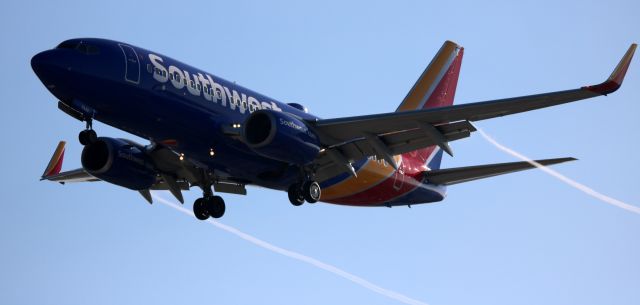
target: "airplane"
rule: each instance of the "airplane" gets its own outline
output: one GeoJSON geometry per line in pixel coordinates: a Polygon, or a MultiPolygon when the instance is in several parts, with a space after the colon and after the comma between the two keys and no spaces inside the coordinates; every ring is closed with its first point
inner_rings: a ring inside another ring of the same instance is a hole
{"type": "MultiPolygon", "coordinates": [[[[341,205],[375,207],[407,206],[440,201],[446,197],[446,186],[533,168],[527,161],[441,169],[443,153],[453,156],[449,142],[469,137],[475,130],[472,122],[553,106],[613,93],[621,86],[637,45],[633,43],[608,78],[600,84],[561,91],[481,102],[453,105],[464,48],[450,40],[445,42],[394,112],[329,119],[322,119],[311,114],[305,106],[297,103],[284,103],[158,53],[118,41],[91,38],[65,40],[53,49],[40,52],[31,59],[32,69],[44,85],[57,99],[59,110],[86,124],[78,137],[83,147],[81,158],[82,168],[61,172],[66,142],[60,142],[40,179],[62,183],[103,181],[139,192],[150,203],[154,202],[149,190],[168,190],[183,204],[182,192],[196,186],[202,189],[203,196],[194,201],[193,210],[196,219],[220,218],[226,211],[225,201],[217,193],[247,194],[247,186],[257,186],[287,192],[289,200],[294,206],[321,201],[341,205]],[[143,145],[127,139],[98,136],[92,125],[96,120],[147,140],[149,144],[143,145]]],[[[572,158],[536,160],[544,166],[576,160],[572,158]]]]}

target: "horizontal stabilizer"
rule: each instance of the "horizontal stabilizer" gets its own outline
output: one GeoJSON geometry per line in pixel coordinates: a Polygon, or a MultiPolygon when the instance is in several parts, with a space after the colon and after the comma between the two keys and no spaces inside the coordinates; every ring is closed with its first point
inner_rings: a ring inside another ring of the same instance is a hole
{"type": "MultiPolygon", "coordinates": [[[[427,182],[432,184],[445,185],[449,185],[481,179],[524,170],[534,168],[534,166],[527,162],[512,162],[508,163],[503,163],[445,169],[428,171],[424,173],[427,182]]],[[[561,158],[540,160],[536,160],[536,162],[546,166],[570,161],[574,161],[577,159],[568,157],[570,158],[561,158]]]]}

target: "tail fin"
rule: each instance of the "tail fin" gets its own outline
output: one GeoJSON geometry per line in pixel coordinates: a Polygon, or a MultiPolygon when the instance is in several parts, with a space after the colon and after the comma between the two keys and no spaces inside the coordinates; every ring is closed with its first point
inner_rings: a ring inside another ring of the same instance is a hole
{"type": "Polygon", "coordinates": [[[446,41],[408,93],[395,112],[397,112],[449,106],[453,104],[456,89],[463,55],[464,48],[451,41],[446,41]]]}
{"type": "Polygon", "coordinates": [[[65,148],[66,142],[60,141],[56,149],[53,154],[49,163],[42,175],[42,179],[49,176],[56,175],[60,173],[64,157],[65,148]]]}
{"type": "MultiPolygon", "coordinates": [[[[446,41],[413,86],[395,112],[434,108],[448,106],[453,104],[456,89],[460,71],[464,48],[451,41],[446,41]]],[[[418,163],[425,164],[429,169],[436,170],[440,168],[442,157],[442,150],[436,146],[420,149],[411,153],[403,155],[404,160],[411,159],[411,163],[418,163]]]]}

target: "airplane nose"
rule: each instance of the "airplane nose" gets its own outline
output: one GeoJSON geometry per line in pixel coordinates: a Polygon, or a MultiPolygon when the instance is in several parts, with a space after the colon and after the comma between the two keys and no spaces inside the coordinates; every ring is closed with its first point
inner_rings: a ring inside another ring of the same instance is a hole
{"type": "Polygon", "coordinates": [[[47,51],[41,52],[32,57],[31,62],[31,66],[34,71],[39,78],[44,81],[47,78],[48,74],[51,74],[55,68],[55,63],[53,59],[52,53],[51,49],[47,51]]]}
{"type": "Polygon", "coordinates": [[[66,74],[71,70],[70,61],[68,60],[68,56],[58,50],[54,49],[41,52],[32,57],[31,62],[31,67],[39,79],[48,87],[53,86],[55,82],[59,82],[61,77],[66,74]]]}
{"type": "Polygon", "coordinates": [[[42,66],[46,64],[49,51],[45,51],[39,53],[32,57],[31,62],[32,69],[36,72],[42,68],[42,66]]]}

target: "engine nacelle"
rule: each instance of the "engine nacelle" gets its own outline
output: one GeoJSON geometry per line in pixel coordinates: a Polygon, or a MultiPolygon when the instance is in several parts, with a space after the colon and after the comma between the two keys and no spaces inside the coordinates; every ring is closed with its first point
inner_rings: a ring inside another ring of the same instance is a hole
{"type": "Polygon", "coordinates": [[[289,114],[282,112],[270,110],[260,110],[252,113],[250,117],[245,121],[242,136],[244,142],[257,153],[266,157],[284,162],[302,165],[308,164],[315,159],[320,150],[320,145],[319,138],[310,130],[306,124],[297,118],[289,114]]]}
{"type": "Polygon", "coordinates": [[[150,188],[156,181],[156,174],[151,160],[144,152],[141,146],[123,139],[101,137],[95,142],[85,146],[82,152],[81,161],[83,168],[89,173],[99,179],[127,188],[134,190],[141,190],[150,188]]]}

